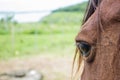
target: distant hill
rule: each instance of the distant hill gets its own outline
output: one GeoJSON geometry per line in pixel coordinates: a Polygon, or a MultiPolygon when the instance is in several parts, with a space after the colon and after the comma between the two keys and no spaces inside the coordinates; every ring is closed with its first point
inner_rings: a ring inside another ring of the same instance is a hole
{"type": "Polygon", "coordinates": [[[68,12],[75,12],[73,11],[78,12],[76,11],[80,12],[84,12],[87,5],[87,2],[82,2],[84,3],[81,3],[74,5],[62,8],[60,8],[56,10],[52,11],[55,12],[61,12],[59,11],[68,12]]]}
{"type": "Polygon", "coordinates": [[[49,15],[43,18],[40,22],[47,24],[47,23],[50,24],[57,24],[64,25],[62,24],[67,25],[69,24],[69,25],[73,24],[73,25],[77,24],[81,24],[85,11],[86,10],[87,2],[83,2],[83,3],[78,4],[66,7],[57,9],[58,10],[55,10],[49,15]]]}

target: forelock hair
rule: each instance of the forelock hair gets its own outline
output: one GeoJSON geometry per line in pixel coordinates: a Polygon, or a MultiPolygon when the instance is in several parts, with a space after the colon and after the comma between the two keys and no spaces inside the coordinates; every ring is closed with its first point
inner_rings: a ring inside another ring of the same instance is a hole
{"type": "Polygon", "coordinates": [[[84,24],[93,13],[95,12],[96,8],[99,4],[100,0],[89,0],[88,3],[87,7],[83,20],[82,24],[84,24]]]}

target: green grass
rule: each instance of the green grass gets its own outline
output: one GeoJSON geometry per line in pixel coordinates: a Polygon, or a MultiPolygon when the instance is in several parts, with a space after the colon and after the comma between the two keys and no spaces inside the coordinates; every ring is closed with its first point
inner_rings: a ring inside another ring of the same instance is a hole
{"type": "MultiPolygon", "coordinates": [[[[41,34],[49,34],[64,33],[74,33],[72,32],[76,33],[74,32],[78,31],[78,27],[79,29],[78,25],[68,25],[70,24],[66,25],[62,24],[64,25],[60,24],[53,23],[55,24],[43,23],[25,23],[23,24],[19,24],[15,27],[14,27],[16,35],[17,34],[36,34],[34,33],[41,34]]],[[[80,26],[80,23],[79,24],[80,26]]]]}
{"type": "Polygon", "coordinates": [[[15,57],[20,57],[34,55],[44,55],[42,54],[51,55],[60,55],[58,56],[71,55],[73,52],[74,54],[74,47],[75,49],[74,41],[75,37],[79,31],[83,16],[84,12],[83,11],[81,12],[54,12],[51,14],[42,19],[43,20],[35,23],[17,23],[7,22],[7,24],[3,22],[0,22],[0,59],[7,59],[15,57]]]}
{"type": "Polygon", "coordinates": [[[25,34],[15,35],[15,38],[13,44],[12,41],[11,35],[0,35],[0,44],[1,42],[0,49],[0,59],[6,59],[12,57],[17,57],[31,55],[44,54],[48,53],[46,54],[50,55],[48,54],[53,55],[58,55],[62,56],[68,54],[74,49],[75,45],[74,46],[74,41],[75,33],[65,33],[67,34],[62,33],[60,34],[52,34],[36,35],[23,35],[25,34]]]}
{"type": "MultiPolygon", "coordinates": [[[[0,59],[9,59],[15,57],[21,57],[33,55],[50,55],[59,56],[70,55],[74,53],[74,47],[75,49],[74,41],[75,37],[77,34],[80,28],[81,27],[79,27],[81,23],[79,21],[82,17],[83,16],[79,16],[80,19],[79,20],[75,19],[73,19],[74,22],[70,21],[67,22],[62,24],[62,20],[67,19],[68,14],[67,16],[66,14],[66,18],[64,17],[63,16],[60,20],[60,13],[55,13],[55,15],[51,17],[48,17],[48,18],[45,24],[44,19],[43,22],[29,23],[16,23],[18,24],[9,23],[8,26],[8,31],[10,31],[3,35],[2,33],[0,36],[0,59]],[[53,22],[55,21],[54,18],[58,17],[58,22],[53,22]],[[51,20],[53,18],[53,21],[52,24],[49,20],[51,20]]],[[[75,13],[76,15],[79,13],[75,13]]],[[[70,19],[72,20],[72,18],[70,19]]]]}
{"type": "MultiPolygon", "coordinates": [[[[43,22],[29,23],[19,23],[15,24],[11,23],[8,24],[9,29],[7,33],[3,35],[2,33],[0,36],[0,59],[9,59],[15,57],[21,57],[33,55],[52,55],[57,56],[72,55],[74,52],[75,46],[74,41],[75,37],[77,34],[80,28],[81,27],[79,27],[81,23],[80,24],[79,20],[74,19],[73,22],[74,20],[73,24],[72,21],[71,21],[67,23],[63,23],[62,25],[62,21],[66,18],[65,17],[61,18],[59,22],[59,18],[58,17],[58,22],[54,22],[52,23],[48,20],[51,20],[51,18],[55,18],[60,16],[61,15],[57,13],[52,17],[48,17],[47,22],[46,24],[43,19],[43,22]]],[[[81,17],[80,19],[83,17],[81,16],[79,17],[81,17]]],[[[57,20],[52,19],[55,21],[57,20]]],[[[66,16],[68,16],[67,14],[66,16]]],[[[70,19],[72,20],[72,18],[70,19]]]]}

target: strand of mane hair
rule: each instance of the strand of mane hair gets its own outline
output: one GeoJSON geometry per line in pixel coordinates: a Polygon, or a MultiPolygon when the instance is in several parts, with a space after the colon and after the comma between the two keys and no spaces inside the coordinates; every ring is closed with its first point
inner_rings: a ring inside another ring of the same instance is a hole
{"type": "MultiPolygon", "coordinates": [[[[82,62],[83,58],[82,60],[82,54],[81,56],[80,52],[78,48],[76,48],[74,57],[73,61],[72,70],[71,80],[75,80],[79,79],[80,75],[79,76],[79,72],[82,62]],[[77,59],[78,65],[76,70],[74,75],[74,70],[76,59],[77,59]],[[77,58],[77,56],[78,56],[78,57],[77,58]]],[[[95,11],[97,6],[98,6],[99,1],[97,0],[89,0],[88,2],[86,11],[82,22],[82,26],[84,24],[95,11]]],[[[98,32],[99,32],[99,31],[98,30],[98,32]]]]}

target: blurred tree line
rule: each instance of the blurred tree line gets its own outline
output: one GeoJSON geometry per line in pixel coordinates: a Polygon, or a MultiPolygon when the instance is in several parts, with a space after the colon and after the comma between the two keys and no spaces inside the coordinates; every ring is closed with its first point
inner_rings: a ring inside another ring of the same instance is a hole
{"type": "Polygon", "coordinates": [[[55,12],[85,12],[85,9],[87,5],[87,2],[82,2],[84,3],[81,3],[67,7],[63,8],[59,8],[59,9],[52,11],[55,12]]]}
{"type": "Polygon", "coordinates": [[[71,27],[76,25],[80,25],[85,11],[86,5],[87,7],[87,2],[83,2],[83,3],[78,4],[62,8],[57,9],[57,10],[52,11],[52,13],[50,15],[46,16],[41,20],[39,22],[31,23],[19,23],[13,19],[15,15],[16,14],[8,14],[3,18],[0,19],[0,34],[8,34],[10,33],[12,29],[10,28],[14,28],[15,30],[15,32],[19,33],[32,34],[36,33],[36,32],[41,34],[42,33],[48,33],[53,31],[56,32],[61,32],[62,29],[66,27],[63,26],[67,25],[65,26],[69,26],[65,28],[67,29],[68,28],[68,30],[70,25],[71,27]],[[61,31],[60,28],[57,27],[60,26],[61,26],[61,31]],[[47,27],[47,28],[44,27],[48,26],[47,27]],[[36,27],[38,28],[35,28],[36,27]]]}

